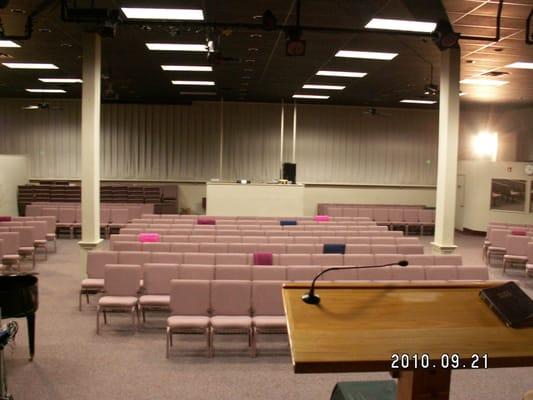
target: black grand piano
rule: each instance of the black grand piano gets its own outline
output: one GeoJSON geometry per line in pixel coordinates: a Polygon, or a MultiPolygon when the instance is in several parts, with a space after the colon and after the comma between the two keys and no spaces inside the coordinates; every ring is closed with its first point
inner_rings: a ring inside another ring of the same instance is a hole
{"type": "Polygon", "coordinates": [[[26,317],[27,321],[30,358],[31,362],[33,359],[35,348],[35,314],[38,308],[38,279],[35,273],[18,273],[5,271],[0,274],[0,306],[2,319],[26,317]]]}

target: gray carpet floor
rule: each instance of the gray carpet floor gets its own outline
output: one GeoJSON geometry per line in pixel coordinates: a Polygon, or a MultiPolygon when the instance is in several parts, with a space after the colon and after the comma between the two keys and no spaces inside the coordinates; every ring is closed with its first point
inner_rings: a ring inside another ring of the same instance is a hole
{"type": "MultiPolygon", "coordinates": [[[[40,282],[40,306],[37,316],[37,347],[35,360],[29,363],[25,321],[20,319],[20,330],[15,347],[6,349],[6,361],[9,389],[16,400],[45,400],[124,399],[137,400],[204,399],[223,400],[246,399],[290,399],[299,400],[328,399],[336,381],[389,379],[387,373],[365,373],[297,375],[293,373],[285,337],[271,335],[261,342],[259,356],[254,359],[248,357],[246,351],[246,337],[233,335],[217,338],[217,355],[212,359],[205,358],[203,338],[197,336],[177,337],[170,361],[165,359],[164,315],[149,315],[149,324],[138,333],[132,335],[127,316],[112,315],[99,337],[95,333],[95,310],[94,303],[79,312],[77,308],[77,296],[81,274],[78,247],[75,240],[60,240],[57,253],[50,256],[48,262],[39,262],[40,282]]],[[[533,388],[533,368],[515,368],[463,371],[453,372],[451,394],[452,400],[520,400],[525,391],[533,388]]],[[[465,264],[480,264],[481,237],[458,234],[457,239],[465,264]]],[[[520,281],[521,285],[533,296],[533,278],[526,283],[521,270],[506,276],[520,281]]],[[[491,278],[502,278],[501,267],[491,267],[491,278]]],[[[423,242],[428,245],[432,238],[424,237],[423,242]]]]}

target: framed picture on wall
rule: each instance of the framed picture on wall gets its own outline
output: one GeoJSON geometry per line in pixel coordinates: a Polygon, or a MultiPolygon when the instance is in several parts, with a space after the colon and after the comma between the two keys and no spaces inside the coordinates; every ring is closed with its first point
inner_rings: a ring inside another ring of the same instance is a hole
{"type": "Polygon", "coordinates": [[[491,190],[491,210],[497,210],[523,212],[525,211],[525,204],[526,184],[526,180],[500,179],[492,179],[491,190]]]}

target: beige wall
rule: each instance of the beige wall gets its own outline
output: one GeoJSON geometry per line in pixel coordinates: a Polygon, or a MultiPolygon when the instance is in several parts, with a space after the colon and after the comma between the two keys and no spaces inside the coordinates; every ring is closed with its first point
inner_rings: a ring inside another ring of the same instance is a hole
{"type": "Polygon", "coordinates": [[[206,183],[178,183],[178,200],[180,209],[188,209],[188,213],[193,214],[204,214],[204,211],[202,207],[202,198],[206,196],[206,183]]]}
{"type": "Polygon", "coordinates": [[[528,192],[532,178],[527,176],[524,172],[524,167],[527,163],[510,162],[468,161],[463,161],[459,163],[459,174],[465,175],[464,192],[463,227],[469,229],[479,231],[485,231],[489,222],[528,223],[533,224],[533,214],[528,212],[515,212],[491,210],[490,206],[491,182],[492,178],[512,179],[522,179],[530,182],[526,185],[526,208],[529,203],[529,197],[528,192]]]}
{"type": "Polygon", "coordinates": [[[17,198],[17,186],[28,182],[29,170],[29,165],[27,157],[23,155],[0,155],[0,215],[9,215],[14,216],[18,215],[17,198]]]}

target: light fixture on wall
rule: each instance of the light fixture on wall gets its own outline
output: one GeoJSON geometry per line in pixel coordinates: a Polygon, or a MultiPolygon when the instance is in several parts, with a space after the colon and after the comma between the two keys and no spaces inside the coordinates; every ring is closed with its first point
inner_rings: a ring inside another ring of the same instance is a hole
{"type": "Polygon", "coordinates": [[[473,151],[476,156],[483,159],[489,159],[496,162],[498,150],[498,133],[494,132],[480,132],[473,138],[472,145],[473,151]]]}

